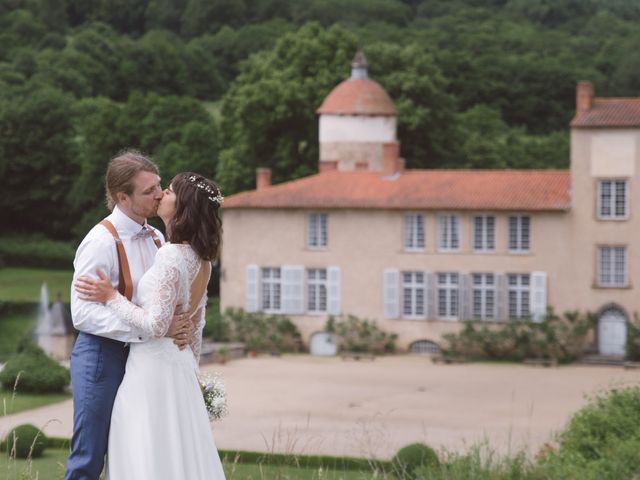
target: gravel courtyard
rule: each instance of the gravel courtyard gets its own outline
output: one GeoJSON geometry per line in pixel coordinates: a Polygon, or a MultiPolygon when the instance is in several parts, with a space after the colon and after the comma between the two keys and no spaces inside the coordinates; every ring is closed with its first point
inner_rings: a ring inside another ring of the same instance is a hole
{"type": "Polygon", "coordinates": [[[215,436],[221,448],[280,451],[312,454],[317,453],[385,458],[391,457],[400,447],[415,441],[423,441],[433,446],[461,450],[474,443],[488,440],[493,448],[503,453],[524,448],[533,453],[566,423],[570,415],[585,404],[587,396],[615,386],[640,384],[640,372],[616,367],[576,366],[553,368],[492,364],[434,365],[426,357],[406,356],[379,358],[371,362],[302,356],[294,357],[249,359],[207,368],[222,373],[226,381],[230,400],[230,415],[223,421],[214,425],[215,436]]]}
{"type": "MultiPolygon", "coordinates": [[[[225,419],[213,425],[218,448],[310,454],[325,454],[389,458],[402,446],[415,441],[423,441],[437,448],[463,450],[475,443],[487,440],[493,448],[503,453],[524,448],[533,453],[557,431],[561,429],[572,413],[585,404],[587,396],[617,386],[640,384],[640,371],[611,367],[575,366],[554,368],[493,364],[433,365],[426,357],[412,356],[381,357],[373,361],[302,356],[248,358],[233,361],[225,365],[204,365],[202,370],[221,373],[227,385],[230,413],[225,419]]],[[[45,434],[70,437],[72,429],[72,402],[68,402],[0,418],[0,438],[14,425],[27,422],[40,426],[46,425],[45,434]]]]}

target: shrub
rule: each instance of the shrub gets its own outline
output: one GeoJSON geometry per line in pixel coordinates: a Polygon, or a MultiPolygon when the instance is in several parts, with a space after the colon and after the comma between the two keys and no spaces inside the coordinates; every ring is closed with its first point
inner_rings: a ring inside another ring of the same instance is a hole
{"type": "Polygon", "coordinates": [[[553,359],[562,362],[569,362],[574,360],[585,350],[590,332],[596,322],[595,315],[588,313],[566,312],[561,316],[555,315],[550,308],[543,322],[521,321],[512,321],[502,324],[487,325],[480,322],[467,322],[461,332],[456,334],[447,334],[443,336],[446,341],[442,348],[444,355],[459,356],[477,360],[504,360],[521,361],[526,358],[553,359]]]}
{"type": "Polygon", "coordinates": [[[37,428],[30,424],[24,424],[14,428],[8,433],[3,443],[3,449],[11,454],[15,446],[15,454],[16,458],[37,458],[41,456],[47,443],[46,436],[37,428]]]}
{"type": "Polygon", "coordinates": [[[246,344],[247,349],[251,351],[282,352],[298,352],[301,345],[301,335],[297,328],[288,317],[281,315],[268,315],[263,312],[247,313],[243,309],[227,308],[222,316],[221,321],[228,329],[228,340],[242,342],[246,344]]]}
{"type": "Polygon", "coordinates": [[[550,451],[539,459],[539,469],[544,472],[544,478],[579,478],[583,480],[614,480],[634,478],[640,468],[640,399],[640,386],[621,389],[615,389],[595,397],[572,417],[564,430],[558,436],[559,447],[550,451]]]}
{"type": "Polygon", "coordinates": [[[229,324],[224,316],[220,313],[219,298],[209,298],[206,310],[206,321],[203,333],[204,338],[209,338],[217,342],[230,341],[230,329],[229,324]]]}
{"type": "Polygon", "coordinates": [[[3,388],[10,390],[15,389],[19,392],[44,393],[53,393],[62,392],[70,381],[69,370],[51,358],[39,347],[32,343],[24,346],[22,350],[9,358],[0,374],[0,382],[3,388]]]}
{"type": "Polygon", "coordinates": [[[605,395],[598,396],[591,400],[589,404],[573,416],[566,428],[560,435],[560,454],[568,453],[576,454],[588,461],[599,459],[608,446],[626,440],[635,440],[640,441],[640,387],[622,389],[615,389],[605,395]]]}
{"type": "Polygon", "coordinates": [[[329,317],[325,329],[325,331],[336,334],[338,347],[339,351],[347,351],[361,353],[370,353],[374,354],[391,353],[395,351],[395,341],[397,338],[397,334],[390,334],[381,330],[375,321],[365,319],[361,319],[353,315],[349,315],[345,318],[341,317],[329,317]]]}
{"type": "Polygon", "coordinates": [[[5,266],[35,267],[42,268],[54,268],[71,269],[75,254],[75,249],[71,243],[50,240],[36,236],[28,237],[3,237],[0,242],[0,257],[4,257],[5,266]]]}
{"type": "Polygon", "coordinates": [[[439,460],[435,451],[430,447],[422,443],[414,443],[400,449],[392,459],[392,467],[394,472],[401,478],[413,478],[415,471],[420,467],[435,467],[439,465],[439,460]]]}
{"type": "Polygon", "coordinates": [[[626,354],[628,359],[634,361],[640,361],[640,320],[638,317],[637,313],[634,313],[634,322],[627,321],[627,335],[626,354]]]}

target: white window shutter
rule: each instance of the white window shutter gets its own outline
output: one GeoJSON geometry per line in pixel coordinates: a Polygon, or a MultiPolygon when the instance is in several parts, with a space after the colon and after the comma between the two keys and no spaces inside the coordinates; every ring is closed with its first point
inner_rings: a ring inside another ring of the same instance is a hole
{"type": "Polygon", "coordinates": [[[330,315],[341,315],[341,272],[340,267],[334,266],[327,267],[327,277],[328,281],[327,288],[327,313],[330,315]]]}
{"type": "Polygon", "coordinates": [[[304,267],[295,265],[283,265],[281,270],[282,272],[282,309],[283,313],[292,314],[304,314],[304,267]]]}
{"type": "Polygon", "coordinates": [[[425,310],[427,319],[431,320],[435,319],[435,303],[434,280],[434,274],[431,272],[425,272],[425,310]]]}
{"type": "Polygon", "coordinates": [[[384,304],[384,316],[389,319],[398,318],[399,314],[399,271],[396,269],[385,269],[383,274],[384,304]]]}
{"type": "Polygon", "coordinates": [[[259,267],[253,264],[246,267],[245,282],[245,310],[248,312],[254,312],[258,311],[259,297],[258,299],[259,281],[259,267]]]}
{"type": "Polygon", "coordinates": [[[506,277],[505,274],[497,273],[496,276],[496,285],[497,321],[504,321],[508,320],[508,301],[506,277]]]}
{"type": "Polygon", "coordinates": [[[546,314],[547,302],[547,272],[532,272],[531,277],[530,311],[534,322],[542,322],[546,314]]]}
{"type": "Polygon", "coordinates": [[[469,311],[469,275],[465,273],[460,273],[459,290],[459,320],[467,320],[470,318],[469,311]]]}

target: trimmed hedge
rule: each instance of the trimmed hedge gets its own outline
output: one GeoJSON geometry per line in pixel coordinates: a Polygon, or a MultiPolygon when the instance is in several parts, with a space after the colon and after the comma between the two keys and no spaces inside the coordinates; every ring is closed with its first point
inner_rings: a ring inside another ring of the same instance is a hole
{"type": "Polygon", "coordinates": [[[30,424],[23,424],[12,429],[7,435],[2,443],[2,449],[7,452],[12,452],[15,446],[15,454],[16,458],[37,458],[41,456],[47,444],[46,436],[36,427],[30,424]]]}
{"type": "Polygon", "coordinates": [[[235,462],[245,464],[256,464],[274,466],[290,466],[302,468],[318,469],[320,468],[338,470],[361,471],[373,471],[371,470],[387,471],[391,471],[391,463],[386,461],[372,460],[349,457],[339,457],[315,455],[299,455],[255,452],[248,451],[226,450],[220,450],[219,454],[222,460],[226,457],[228,462],[235,462]]]}
{"type": "Polygon", "coordinates": [[[18,392],[39,393],[54,393],[63,392],[70,382],[70,371],[48,356],[41,348],[34,344],[24,345],[23,350],[9,358],[0,374],[0,383],[2,387],[10,391],[14,389],[18,392]]]}
{"type": "Polygon", "coordinates": [[[395,474],[399,477],[409,479],[413,478],[416,470],[420,467],[437,467],[440,463],[437,453],[430,447],[422,443],[413,443],[400,449],[393,458],[391,463],[395,474]]]}
{"type": "Polygon", "coordinates": [[[30,236],[31,237],[4,237],[0,238],[0,258],[3,258],[5,266],[28,267],[63,269],[72,269],[75,255],[75,248],[71,243],[65,242],[55,241],[43,238],[30,236]]]}

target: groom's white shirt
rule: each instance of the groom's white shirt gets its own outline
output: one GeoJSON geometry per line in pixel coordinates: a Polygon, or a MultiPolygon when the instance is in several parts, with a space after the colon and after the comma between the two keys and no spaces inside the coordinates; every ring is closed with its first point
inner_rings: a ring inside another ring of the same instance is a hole
{"type": "MultiPolygon", "coordinates": [[[[138,329],[125,323],[111,310],[99,303],[80,300],[72,284],[71,293],[71,310],[74,327],[80,331],[125,342],[139,342],[148,340],[147,335],[138,329]]],[[[97,270],[101,269],[109,277],[114,288],[118,288],[119,276],[118,258],[114,238],[104,226],[98,224],[91,229],[77,249],[74,261],[74,280],[83,275],[98,279],[97,270]]],[[[115,227],[126,251],[133,284],[132,302],[138,305],[137,288],[139,280],[152,265],[158,249],[150,235],[145,235],[144,228],[152,228],[146,224],[142,226],[127,216],[116,206],[111,214],[107,218],[115,227]]],[[[156,230],[157,234],[164,243],[163,235],[156,230]]]]}

